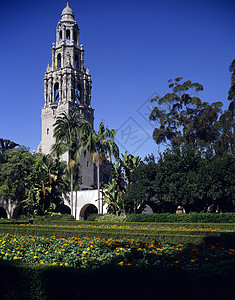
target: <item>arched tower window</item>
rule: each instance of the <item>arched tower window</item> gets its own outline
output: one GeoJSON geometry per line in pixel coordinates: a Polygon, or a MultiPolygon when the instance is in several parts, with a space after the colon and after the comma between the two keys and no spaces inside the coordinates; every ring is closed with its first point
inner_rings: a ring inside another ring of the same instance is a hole
{"type": "Polygon", "coordinates": [[[80,103],[81,105],[81,89],[79,85],[76,93],[76,99],[79,105],[80,103]]]}
{"type": "Polygon", "coordinates": [[[57,81],[54,86],[54,102],[58,102],[59,100],[59,84],[57,81]]]}
{"type": "Polygon", "coordinates": [[[57,68],[61,68],[61,55],[60,52],[57,56],[57,68]]]}
{"type": "Polygon", "coordinates": [[[66,30],[66,39],[70,40],[70,30],[66,30]]]}
{"type": "Polygon", "coordinates": [[[79,59],[77,54],[76,53],[75,58],[74,65],[75,69],[79,68],[79,59]]]}
{"type": "Polygon", "coordinates": [[[73,34],[73,39],[75,44],[77,44],[77,33],[74,29],[73,34]]]}
{"type": "Polygon", "coordinates": [[[62,38],[62,30],[61,29],[59,34],[60,36],[60,41],[62,38]]]}

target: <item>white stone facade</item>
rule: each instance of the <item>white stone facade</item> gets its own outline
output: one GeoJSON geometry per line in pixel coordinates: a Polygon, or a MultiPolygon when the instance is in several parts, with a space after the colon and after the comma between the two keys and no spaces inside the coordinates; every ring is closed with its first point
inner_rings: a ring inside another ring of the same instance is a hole
{"type": "MultiPolygon", "coordinates": [[[[101,205],[101,199],[99,203],[98,202],[98,190],[85,190],[87,191],[83,191],[73,192],[74,205],[72,214],[75,218],[77,220],[84,220],[85,218],[87,209],[91,206],[93,206],[97,208],[97,214],[98,212],[98,206],[101,205]]],[[[70,203],[70,193],[66,194],[68,195],[64,195],[64,204],[71,208],[70,203]]],[[[103,207],[103,214],[107,213],[108,206],[106,203],[103,207]]]]}

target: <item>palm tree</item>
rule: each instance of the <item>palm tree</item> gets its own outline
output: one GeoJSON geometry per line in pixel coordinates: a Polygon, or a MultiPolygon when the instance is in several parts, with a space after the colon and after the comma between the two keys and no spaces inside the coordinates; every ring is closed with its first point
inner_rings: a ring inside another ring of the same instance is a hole
{"type": "Polygon", "coordinates": [[[98,132],[96,132],[90,125],[90,127],[85,124],[81,126],[80,137],[82,142],[80,148],[83,153],[86,154],[86,151],[89,152],[93,160],[93,162],[96,166],[97,172],[97,176],[98,198],[98,212],[103,214],[103,209],[102,200],[100,194],[100,167],[103,163],[109,157],[112,161],[112,157],[119,158],[119,150],[117,145],[114,141],[116,134],[116,130],[112,129],[111,131],[108,127],[105,128],[103,121],[100,124],[98,132]],[[100,200],[101,199],[101,203],[100,200]]]}
{"type": "Polygon", "coordinates": [[[15,143],[14,142],[7,139],[0,138],[0,152],[2,152],[6,150],[16,148],[14,147],[19,146],[19,144],[15,143]]]}
{"type": "Polygon", "coordinates": [[[70,197],[71,213],[73,216],[73,179],[74,171],[77,165],[80,160],[81,154],[81,146],[79,142],[80,132],[81,128],[81,124],[85,124],[89,122],[83,119],[83,115],[75,111],[76,112],[62,113],[56,120],[54,127],[54,131],[55,143],[52,147],[52,153],[56,154],[56,155],[60,156],[68,152],[68,169],[70,173],[71,179],[71,193],[70,197]]]}
{"type": "Polygon", "coordinates": [[[138,156],[133,156],[132,154],[128,154],[127,151],[123,154],[122,152],[122,158],[121,163],[125,171],[126,183],[126,187],[129,187],[130,183],[130,179],[131,173],[133,173],[135,169],[139,166],[141,162],[141,158],[138,156]]]}

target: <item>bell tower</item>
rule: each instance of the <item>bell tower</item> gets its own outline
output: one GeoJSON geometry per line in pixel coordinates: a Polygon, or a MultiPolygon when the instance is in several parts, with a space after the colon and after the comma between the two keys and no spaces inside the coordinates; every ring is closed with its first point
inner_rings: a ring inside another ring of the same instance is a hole
{"type": "MultiPolygon", "coordinates": [[[[41,115],[42,121],[42,139],[37,151],[49,155],[51,148],[55,141],[53,137],[53,125],[55,122],[57,117],[62,113],[67,113],[70,111],[78,111],[83,114],[85,119],[93,125],[94,117],[94,111],[91,105],[91,77],[89,73],[88,67],[84,68],[84,53],[83,44],[79,45],[79,28],[77,23],[74,18],[74,12],[69,6],[69,1],[63,10],[59,21],[56,28],[56,43],[52,43],[52,61],[50,66],[48,63],[44,78],[44,104],[41,115]]],[[[85,185],[91,185],[93,182],[93,165],[83,157],[81,161],[81,167],[87,170],[82,170],[83,175],[87,178],[92,176],[85,185]]]]}

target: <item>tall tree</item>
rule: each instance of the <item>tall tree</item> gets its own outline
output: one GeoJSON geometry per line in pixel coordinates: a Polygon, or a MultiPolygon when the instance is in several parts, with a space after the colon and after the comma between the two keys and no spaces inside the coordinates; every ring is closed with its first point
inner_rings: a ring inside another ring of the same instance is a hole
{"type": "Polygon", "coordinates": [[[138,165],[130,174],[130,183],[126,190],[124,196],[127,208],[128,213],[141,213],[148,204],[152,207],[156,204],[151,200],[155,195],[154,187],[154,183],[156,174],[156,164],[155,159],[153,155],[149,155],[142,161],[138,165]]]}
{"type": "Polygon", "coordinates": [[[79,140],[80,136],[81,124],[88,123],[88,122],[84,120],[82,115],[76,111],[71,113],[71,110],[68,114],[62,113],[56,120],[54,127],[54,131],[55,143],[52,147],[52,153],[60,156],[66,153],[68,154],[68,169],[70,173],[71,185],[70,203],[71,207],[71,214],[73,214],[73,179],[74,171],[78,164],[80,160],[81,155],[80,148],[80,142],[79,140]]]}
{"type": "Polygon", "coordinates": [[[230,112],[231,110],[234,117],[235,111],[235,59],[234,59],[231,64],[229,68],[229,70],[232,74],[231,79],[231,86],[228,93],[228,100],[232,101],[231,102],[229,108],[230,112]]]}
{"type": "Polygon", "coordinates": [[[93,162],[96,166],[97,172],[98,199],[98,205],[99,209],[98,212],[102,214],[103,209],[102,200],[100,196],[100,167],[104,161],[108,159],[112,160],[112,157],[119,158],[119,150],[117,145],[114,141],[116,134],[116,130],[112,129],[111,130],[107,127],[105,127],[103,121],[99,124],[99,128],[97,132],[91,127],[85,125],[81,126],[80,135],[81,143],[80,148],[80,152],[86,153],[87,152],[92,156],[93,162]]]}
{"type": "Polygon", "coordinates": [[[173,147],[182,145],[189,143],[202,147],[206,146],[216,139],[218,133],[217,133],[215,124],[221,111],[222,102],[218,102],[210,104],[206,102],[202,102],[198,96],[198,93],[203,90],[203,86],[198,83],[194,83],[189,80],[181,83],[183,77],[178,77],[174,82],[170,79],[169,87],[173,91],[160,98],[158,96],[150,100],[156,104],[151,113],[149,119],[158,123],[158,125],[154,130],[153,137],[157,144],[164,144],[169,147],[173,147]]]}
{"type": "Polygon", "coordinates": [[[27,179],[31,172],[34,161],[33,155],[25,147],[21,146],[16,149],[5,149],[4,152],[3,158],[0,164],[0,196],[5,200],[10,208],[14,203],[19,204],[25,199],[26,189],[26,185],[27,179]]]}

